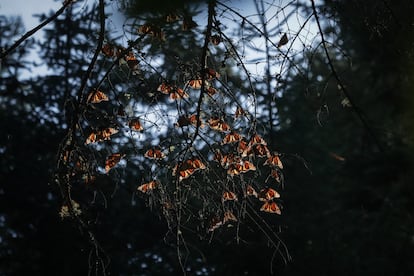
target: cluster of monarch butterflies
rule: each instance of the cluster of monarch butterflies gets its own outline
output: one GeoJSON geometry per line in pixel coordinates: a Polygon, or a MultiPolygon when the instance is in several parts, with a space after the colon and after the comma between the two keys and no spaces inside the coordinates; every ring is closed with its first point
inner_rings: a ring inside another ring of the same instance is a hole
{"type": "MultiPolygon", "coordinates": [[[[200,112],[199,114],[183,115],[179,116],[175,126],[180,127],[192,126],[203,129],[206,125],[212,130],[220,133],[224,136],[220,142],[223,152],[217,149],[213,151],[214,158],[208,161],[195,156],[190,157],[171,166],[171,174],[180,182],[187,181],[198,172],[206,169],[216,162],[226,175],[231,178],[240,177],[256,172],[258,164],[271,167],[269,177],[280,183],[281,170],[283,166],[278,153],[273,153],[268,149],[266,141],[257,133],[253,133],[248,140],[244,135],[232,129],[223,116],[212,116],[203,122],[200,112]],[[261,158],[266,159],[259,162],[261,158]]],[[[187,88],[197,90],[202,89],[207,95],[212,96],[218,92],[212,85],[214,79],[220,78],[220,74],[211,68],[204,68],[194,77],[186,81],[184,87],[180,88],[175,84],[164,81],[159,84],[156,90],[162,94],[168,95],[170,99],[176,101],[190,98],[187,88]]],[[[244,189],[243,193],[245,198],[252,197],[263,203],[259,210],[268,213],[281,214],[281,209],[277,201],[281,196],[276,190],[270,187],[263,188],[257,191],[250,185],[243,185],[244,189]]],[[[106,57],[118,59],[126,63],[131,70],[137,70],[139,62],[133,52],[120,47],[105,43],[101,50],[106,57]]],[[[84,143],[89,144],[112,139],[112,135],[118,133],[117,128],[108,127],[91,132],[84,143]]],[[[226,223],[239,221],[237,217],[230,208],[225,208],[222,217],[216,216],[211,219],[208,231],[213,231],[226,223]]],[[[161,40],[165,40],[165,35],[159,27],[151,24],[145,24],[138,28],[138,33],[151,36],[161,40]]],[[[153,179],[138,186],[137,191],[151,196],[155,190],[163,185],[159,180],[153,179]]],[[[95,89],[87,96],[86,104],[98,104],[102,102],[109,101],[109,97],[102,91],[95,89]]],[[[159,146],[148,149],[144,154],[145,159],[162,160],[168,156],[159,146]]],[[[107,173],[119,163],[125,155],[121,153],[114,153],[105,158],[105,172],[107,173]]],[[[221,200],[223,205],[239,201],[236,193],[226,189],[222,195],[221,200]]],[[[144,131],[144,127],[139,118],[129,118],[128,127],[133,131],[144,131]]],[[[195,27],[191,18],[183,18],[183,29],[190,29],[195,27]]],[[[235,119],[248,115],[239,105],[234,115],[235,119]]],[[[210,41],[213,45],[217,45],[223,40],[217,35],[210,35],[210,41]]],[[[168,15],[167,22],[171,22],[180,19],[175,15],[168,15]]],[[[282,46],[288,42],[284,36],[278,47],[282,46]]]]}
{"type": "MultiPolygon", "coordinates": [[[[235,177],[238,175],[247,173],[251,171],[255,171],[256,167],[251,160],[255,158],[264,158],[262,165],[271,167],[269,177],[273,178],[276,182],[281,182],[280,175],[283,165],[279,154],[270,152],[264,139],[255,132],[248,141],[243,135],[233,131],[229,131],[225,135],[221,144],[224,145],[228,144],[234,146],[235,152],[224,154],[217,150],[211,162],[217,162],[220,167],[224,169],[229,177],[235,177]]],[[[264,187],[257,191],[251,184],[245,186],[243,193],[245,198],[251,197],[257,199],[261,204],[260,211],[268,213],[281,215],[281,210],[280,204],[276,201],[280,199],[280,194],[276,189],[269,187],[264,187]]],[[[226,204],[232,202],[236,202],[240,199],[235,192],[226,189],[222,194],[221,199],[223,206],[227,206],[222,217],[214,216],[210,221],[207,231],[211,232],[223,225],[232,222],[237,222],[238,218],[226,204]]],[[[198,171],[205,170],[210,163],[206,163],[196,156],[193,156],[185,160],[176,164],[172,168],[172,175],[178,178],[179,183],[187,179],[198,171]]],[[[152,180],[138,186],[137,190],[145,194],[151,195],[153,190],[157,189],[162,184],[157,180],[152,180]]],[[[159,148],[150,148],[145,152],[144,156],[149,159],[160,160],[165,158],[166,154],[159,148]]],[[[193,115],[182,119],[181,124],[189,124],[196,125],[196,119],[193,115]]],[[[221,129],[216,130],[225,132],[221,129]]],[[[212,128],[214,130],[215,123],[212,128]]]]}

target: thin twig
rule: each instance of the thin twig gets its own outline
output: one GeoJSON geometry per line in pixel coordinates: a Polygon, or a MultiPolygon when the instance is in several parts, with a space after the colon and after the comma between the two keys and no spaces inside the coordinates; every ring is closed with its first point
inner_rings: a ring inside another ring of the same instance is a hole
{"type": "Polygon", "coordinates": [[[209,41],[210,43],[211,32],[213,24],[213,18],[215,11],[214,9],[216,4],[216,0],[210,0],[208,3],[208,18],[206,32],[200,60],[201,68],[201,86],[200,93],[197,105],[196,119],[197,123],[195,133],[190,144],[191,147],[198,135],[201,124],[200,116],[201,112],[201,106],[204,94],[205,94],[205,81],[206,75],[205,71],[206,67],[206,62],[208,47],[209,41]]]}
{"type": "Polygon", "coordinates": [[[0,59],[2,59],[8,55],[17,48],[17,47],[31,36],[48,24],[54,20],[60,15],[63,13],[66,8],[67,7],[75,1],[71,0],[69,1],[65,1],[62,7],[53,15],[31,30],[29,31],[25,34],[10,47],[6,50],[1,53],[0,54],[0,59]]]}
{"type": "Polygon", "coordinates": [[[380,151],[383,152],[383,148],[375,134],[362,114],[360,110],[356,105],[353,99],[346,88],[339,76],[334,66],[331,58],[329,54],[324,35],[316,8],[314,0],[311,0],[313,13],[317,24],[321,39],[322,44],[326,57],[328,61],[328,65],[333,75],[342,91],[349,101],[352,109],[355,113],[357,117],[361,122],[366,131],[372,138],[380,151]]]}

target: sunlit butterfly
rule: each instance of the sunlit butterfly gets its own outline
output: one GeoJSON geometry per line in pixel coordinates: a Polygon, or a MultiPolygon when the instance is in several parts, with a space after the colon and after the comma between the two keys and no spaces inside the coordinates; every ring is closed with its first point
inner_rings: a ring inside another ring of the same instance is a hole
{"type": "Polygon", "coordinates": [[[139,119],[138,118],[134,118],[128,121],[130,122],[128,124],[131,129],[131,130],[138,131],[143,131],[143,127],[139,119]]]}
{"type": "Polygon", "coordinates": [[[226,134],[224,138],[223,139],[222,144],[228,144],[237,142],[241,140],[242,138],[242,136],[240,134],[233,131],[229,132],[231,133],[226,134]]]}
{"type": "Polygon", "coordinates": [[[98,137],[97,133],[92,132],[87,138],[85,144],[88,144],[98,142],[98,137]]]}
{"type": "Polygon", "coordinates": [[[145,24],[141,26],[138,29],[138,33],[143,34],[149,34],[152,30],[153,27],[152,26],[148,24],[145,24]]]}
{"type": "Polygon", "coordinates": [[[152,149],[148,149],[145,153],[144,156],[148,158],[153,159],[159,160],[165,158],[165,156],[163,152],[159,149],[151,148],[152,149]]]}
{"type": "Polygon", "coordinates": [[[197,157],[193,157],[187,161],[192,167],[192,168],[197,169],[206,169],[206,167],[204,163],[199,159],[197,157]]]}
{"type": "Polygon", "coordinates": [[[251,151],[251,149],[247,141],[243,138],[238,142],[237,152],[243,156],[241,157],[244,157],[250,155],[251,151]]]}
{"type": "Polygon", "coordinates": [[[225,168],[227,168],[230,164],[234,164],[239,162],[240,161],[240,157],[236,156],[232,153],[229,153],[229,154],[221,156],[220,165],[225,168]]]}
{"type": "Polygon", "coordinates": [[[246,196],[252,196],[257,197],[258,195],[258,194],[254,188],[250,185],[247,185],[246,188],[246,196]]]}
{"type": "Polygon", "coordinates": [[[258,144],[265,145],[267,145],[266,141],[259,135],[258,134],[254,134],[251,138],[249,144],[251,146],[258,144]]]}
{"type": "Polygon", "coordinates": [[[141,34],[148,34],[155,38],[157,38],[161,40],[164,40],[164,34],[159,27],[156,26],[152,24],[144,24],[138,28],[138,33],[141,34]]]}
{"type": "Polygon", "coordinates": [[[159,184],[159,182],[155,180],[153,180],[149,182],[141,185],[137,188],[137,190],[144,193],[148,193],[156,188],[159,184]]]}
{"type": "Polygon", "coordinates": [[[129,68],[132,70],[136,70],[138,69],[138,65],[139,63],[137,59],[133,53],[134,52],[129,52],[128,55],[125,56],[125,59],[127,63],[129,68]]]}
{"type": "Polygon", "coordinates": [[[193,79],[189,81],[188,82],[188,86],[194,89],[200,89],[202,85],[202,80],[200,79],[193,79]]]}
{"type": "Polygon", "coordinates": [[[239,165],[241,166],[240,172],[243,173],[250,171],[255,171],[256,169],[256,168],[253,163],[250,162],[250,161],[244,160],[246,161],[241,161],[243,162],[239,165]]]}
{"type": "Polygon", "coordinates": [[[279,154],[276,153],[268,157],[268,158],[263,165],[275,166],[281,168],[279,169],[283,169],[283,165],[279,157],[279,154]]]}
{"type": "Polygon", "coordinates": [[[214,70],[210,68],[207,68],[205,69],[206,79],[211,80],[217,78],[221,77],[220,76],[220,74],[214,70]]]}
{"type": "Polygon", "coordinates": [[[237,195],[234,193],[230,191],[225,191],[222,196],[222,200],[225,201],[237,201],[237,195]]]}
{"type": "Polygon", "coordinates": [[[271,201],[266,201],[262,206],[260,210],[264,212],[273,213],[281,215],[281,211],[279,207],[275,202],[271,201]]]}
{"type": "Polygon", "coordinates": [[[212,35],[210,38],[210,40],[212,44],[217,46],[218,45],[219,45],[222,40],[220,36],[218,35],[212,35]]]}
{"type": "Polygon", "coordinates": [[[114,46],[107,43],[103,45],[101,50],[104,55],[108,57],[114,57],[115,53],[115,48],[114,46]]]}
{"type": "Polygon", "coordinates": [[[123,156],[120,153],[116,153],[109,156],[108,156],[105,162],[105,171],[108,173],[110,169],[111,169],[120,161],[123,156]]]}
{"type": "Polygon", "coordinates": [[[158,91],[164,94],[170,94],[173,88],[171,85],[164,83],[162,83],[158,86],[157,91],[158,91]]]}
{"type": "Polygon", "coordinates": [[[188,169],[181,170],[178,172],[179,176],[179,181],[181,181],[188,178],[190,176],[196,171],[194,168],[186,168],[188,169]]]}
{"type": "Polygon", "coordinates": [[[268,201],[276,198],[280,198],[280,194],[275,190],[271,188],[268,187],[263,189],[258,193],[258,199],[261,201],[268,201]]]}
{"type": "Polygon", "coordinates": [[[101,91],[95,89],[88,95],[87,99],[87,103],[93,103],[93,104],[102,102],[103,101],[109,101],[109,99],[107,95],[101,91]]]}
{"type": "Polygon", "coordinates": [[[189,96],[184,90],[180,88],[174,87],[171,91],[169,95],[170,95],[170,99],[173,100],[188,98],[189,96]]]}
{"type": "Polygon", "coordinates": [[[217,91],[214,87],[210,86],[209,85],[206,89],[207,92],[209,96],[212,96],[216,94],[217,92],[217,91]]]}
{"type": "Polygon", "coordinates": [[[193,158],[187,160],[180,164],[177,164],[173,169],[173,174],[174,176],[178,174],[179,178],[179,182],[187,178],[192,175],[195,171],[205,169],[206,167],[203,162],[199,159],[195,157],[191,157],[193,158]]]}
{"type": "Polygon", "coordinates": [[[105,128],[100,131],[101,137],[102,135],[103,140],[109,140],[111,135],[116,134],[114,133],[118,133],[118,130],[114,128],[105,128]]]}
{"type": "Polygon", "coordinates": [[[252,152],[258,157],[266,157],[270,156],[270,152],[267,146],[262,144],[255,144],[251,149],[252,152]]]}
{"type": "Polygon", "coordinates": [[[85,144],[88,144],[97,142],[105,140],[110,140],[110,136],[114,134],[118,133],[118,130],[114,128],[105,128],[105,129],[95,132],[90,133],[90,134],[86,140],[85,144]]]}
{"type": "Polygon", "coordinates": [[[211,129],[223,132],[226,132],[230,130],[230,126],[221,119],[219,118],[213,117],[208,120],[208,123],[211,129]]]}
{"type": "Polygon", "coordinates": [[[218,217],[213,217],[210,222],[210,223],[208,231],[211,232],[218,228],[223,224],[222,220],[218,217]]]}
{"type": "MultiPolygon", "coordinates": [[[[180,116],[178,119],[176,124],[174,124],[178,127],[181,127],[190,125],[197,126],[197,116],[198,115],[194,114],[188,117],[184,115],[180,116]]],[[[204,126],[200,119],[199,120],[198,119],[200,128],[201,127],[205,127],[204,126]]]]}
{"type": "Polygon", "coordinates": [[[244,108],[238,107],[237,107],[236,111],[234,116],[235,116],[236,119],[242,116],[245,116],[246,114],[246,112],[242,109],[244,108]]]}
{"type": "Polygon", "coordinates": [[[280,183],[281,180],[280,175],[278,171],[279,170],[273,169],[272,168],[270,175],[270,176],[276,180],[276,181],[280,183]]]}
{"type": "Polygon", "coordinates": [[[229,210],[228,210],[224,213],[223,220],[223,224],[228,223],[226,222],[232,221],[236,222],[238,221],[235,215],[229,210]]]}
{"type": "Polygon", "coordinates": [[[240,174],[240,170],[237,164],[231,164],[228,166],[227,173],[228,174],[231,176],[239,175],[240,174]]]}

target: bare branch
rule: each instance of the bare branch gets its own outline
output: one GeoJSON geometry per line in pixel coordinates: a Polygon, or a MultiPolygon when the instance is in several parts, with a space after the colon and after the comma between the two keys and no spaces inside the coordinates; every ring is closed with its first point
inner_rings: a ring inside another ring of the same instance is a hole
{"type": "Polygon", "coordinates": [[[321,27],[319,17],[316,8],[314,0],[311,0],[313,13],[317,24],[320,35],[323,48],[328,61],[328,65],[331,71],[339,86],[344,94],[348,99],[352,109],[355,113],[360,121],[367,132],[373,139],[379,150],[383,152],[383,148],[375,134],[364,117],[360,109],[356,106],[355,102],[349,93],[339,76],[336,70],[328,51],[327,46],[326,40],[325,40],[323,31],[321,27]]]}
{"type": "Polygon", "coordinates": [[[74,2],[74,0],[69,0],[71,1],[65,1],[62,7],[53,15],[37,26],[25,34],[10,47],[6,50],[1,53],[0,54],[0,59],[2,59],[9,55],[12,51],[14,51],[17,47],[31,36],[48,24],[54,20],[60,15],[61,15],[68,6],[74,2]]]}

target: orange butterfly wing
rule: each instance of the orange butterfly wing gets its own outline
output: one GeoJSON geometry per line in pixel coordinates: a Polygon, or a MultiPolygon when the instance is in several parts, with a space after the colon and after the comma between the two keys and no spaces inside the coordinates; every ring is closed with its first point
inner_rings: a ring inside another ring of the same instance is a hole
{"type": "Polygon", "coordinates": [[[281,215],[281,211],[278,205],[274,202],[273,202],[268,201],[264,203],[261,208],[260,211],[271,213],[275,213],[276,214],[281,215]]]}
{"type": "Polygon", "coordinates": [[[123,156],[119,153],[115,153],[107,157],[106,161],[105,162],[105,170],[107,174],[116,164],[120,162],[120,161],[123,156]]]}

